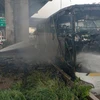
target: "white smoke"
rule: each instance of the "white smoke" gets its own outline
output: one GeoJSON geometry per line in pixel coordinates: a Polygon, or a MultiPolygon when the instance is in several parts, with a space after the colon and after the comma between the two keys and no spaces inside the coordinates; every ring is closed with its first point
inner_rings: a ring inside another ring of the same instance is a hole
{"type": "Polygon", "coordinates": [[[100,72],[100,55],[99,54],[85,53],[81,53],[77,55],[77,63],[80,63],[82,66],[82,72],[100,72]]]}

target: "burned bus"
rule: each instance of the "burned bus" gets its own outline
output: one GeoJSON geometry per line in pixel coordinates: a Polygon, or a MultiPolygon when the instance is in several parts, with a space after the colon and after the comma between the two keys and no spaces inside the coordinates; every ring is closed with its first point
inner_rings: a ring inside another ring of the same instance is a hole
{"type": "MultiPolygon", "coordinates": [[[[83,5],[73,5],[62,9],[52,15],[46,20],[42,22],[42,23],[38,25],[37,29],[37,33],[40,33],[42,37],[44,38],[45,37],[46,42],[46,46],[42,48],[50,48],[46,50],[49,52],[53,52],[53,56],[55,51],[56,52],[57,50],[57,56],[62,56],[60,57],[65,59],[64,60],[68,63],[66,64],[71,64],[71,66],[76,66],[76,55],[81,52],[99,52],[100,48],[100,4],[85,4],[83,5]],[[43,34],[41,34],[42,31],[43,34]],[[53,48],[55,47],[56,49],[53,48]]],[[[41,43],[41,39],[39,39],[40,41],[41,43]]]]}
{"type": "Polygon", "coordinates": [[[60,50],[61,55],[67,60],[70,58],[71,61],[72,59],[75,63],[76,53],[78,53],[82,51],[86,52],[85,51],[89,52],[94,51],[99,51],[99,47],[100,47],[99,43],[100,39],[99,40],[100,36],[100,4],[86,4],[84,5],[75,5],[68,7],[64,8],[52,15],[44,22],[39,25],[38,26],[38,31],[41,30],[45,32],[47,34],[51,34],[49,35],[50,37],[52,33],[52,38],[50,39],[55,40],[56,38],[59,44],[60,50]]]}

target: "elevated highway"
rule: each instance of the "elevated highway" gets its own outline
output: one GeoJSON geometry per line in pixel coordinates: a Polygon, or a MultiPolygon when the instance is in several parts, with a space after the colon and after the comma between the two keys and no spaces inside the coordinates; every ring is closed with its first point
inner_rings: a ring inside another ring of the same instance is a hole
{"type": "MultiPolygon", "coordinates": [[[[38,10],[39,10],[49,1],[53,1],[51,0],[28,0],[29,6],[29,16],[32,16],[33,14],[38,12],[38,10]]],[[[0,0],[0,14],[4,13],[5,11],[5,0],[0,0]]],[[[16,3],[18,3],[14,1],[22,1],[20,0],[12,0],[13,2],[13,6],[15,2],[16,3]]],[[[7,1],[8,0],[6,0],[6,1],[7,1]]],[[[24,1],[25,1],[26,0],[24,0],[24,1]]],[[[11,2],[11,1],[10,0],[10,2],[11,2]]],[[[9,2],[8,1],[8,3],[9,3],[9,2]]]]}
{"type": "Polygon", "coordinates": [[[53,1],[51,0],[29,0],[29,16],[32,16],[33,14],[38,12],[38,10],[39,10],[49,1],[53,1]]]}
{"type": "Polygon", "coordinates": [[[29,31],[29,18],[40,10],[48,1],[53,1],[51,0],[0,0],[0,16],[2,16],[6,18],[6,36],[7,40],[13,42],[11,43],[18,42],[19,42],[27,39],[29,31]]]}

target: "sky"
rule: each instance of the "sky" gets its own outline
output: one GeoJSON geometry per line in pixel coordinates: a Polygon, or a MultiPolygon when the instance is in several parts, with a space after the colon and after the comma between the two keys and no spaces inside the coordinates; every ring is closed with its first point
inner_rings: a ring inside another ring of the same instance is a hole
{"type": "Polygon", "coordinates": [[[43,18],[47,18],[48,17],[62,8],[72,5],[77,4],[89,4],[96,3],[100,3],[100,0],[54,0],[49,2],[43,7],[41,7],[43,8],[39,10],[37,14],[36,14],[31,17],[43,18]]]}

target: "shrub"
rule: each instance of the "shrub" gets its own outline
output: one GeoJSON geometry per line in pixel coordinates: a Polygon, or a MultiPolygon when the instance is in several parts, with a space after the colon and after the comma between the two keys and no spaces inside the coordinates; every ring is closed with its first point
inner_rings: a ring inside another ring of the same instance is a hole
{"type": "Polygon", "coordinates": [[[28,91],[26,96],[27,100],[58,100],[58,98],[56,94],[52,91],[48,89],[36,90],[32,89],[34,90],[28,91]]]}
{"type": "Polygon", "coordinates": [[[93,86],[87,85],[86,85],[80,82],[80,80],[76,80],[72,89],[72,91],[79,99],[80,100],[88,100],[86,99],[88,95],[89,97],[89,93],[92,87],[93,86]]]}
{"type": "Polygon", "coordinates": [[[1,90],[0,93],[0,100],[26,100],[24,96],[21,92],[13,90],[1,90]]]}
{"type": "Polygon", "coordinates": [[[70,89],[71,88],[69,88],[65,86],[64,87],[58,90],[57,93],[59,99],[57,100],[79,100],[77,99],[76,99],[75,95],[73,93],[70,89]]]}

